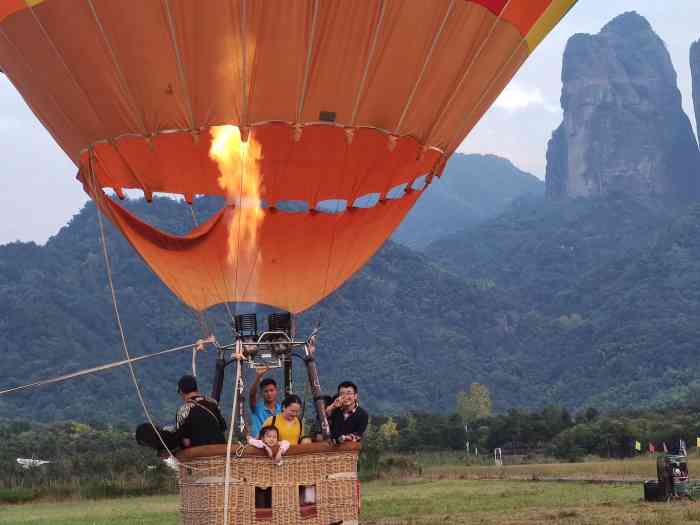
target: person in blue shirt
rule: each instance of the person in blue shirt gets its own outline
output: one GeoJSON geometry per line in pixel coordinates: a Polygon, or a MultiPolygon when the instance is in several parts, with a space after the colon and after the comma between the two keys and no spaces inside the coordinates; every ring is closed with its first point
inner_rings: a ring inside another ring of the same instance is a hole
{"type": "Polygon", "coordinates": [[[278,392],[278,388],[274,379],[270,378],[262,379],[269,369],[261,369],[256,372],[256,379],[250,390],[249,398],[251,414],[250,421],[251,424],[250,435],[257,437],[260,430],[263,426],[264,421],[270,417],[281,413],[282,409],[281,405],[277,400],[278,392]],[[262,395],[262,399],[258,400],[258,389],[262,395]]]}

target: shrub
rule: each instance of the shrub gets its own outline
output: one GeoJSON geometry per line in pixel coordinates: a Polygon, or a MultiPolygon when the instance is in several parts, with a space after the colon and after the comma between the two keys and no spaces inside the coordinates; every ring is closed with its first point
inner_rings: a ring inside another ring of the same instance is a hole
{"type": "Polygon", "coordinates": [[[17,504],[30,502],[38,497],[38,491],[33,489],[17,487],[18,488],[6,488],[0,489],[0,503],[13,504],[17,504]]]}

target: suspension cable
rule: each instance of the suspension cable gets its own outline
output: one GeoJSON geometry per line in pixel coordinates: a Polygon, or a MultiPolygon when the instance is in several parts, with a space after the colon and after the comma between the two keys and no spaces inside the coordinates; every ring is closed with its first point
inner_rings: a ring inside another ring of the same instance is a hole
{"type": "MultiPolygon", "coordinates": [[[[212,332],[210,327],[206,316],[203,310],[195,310],[198,320],[203,331],[211,334],[212,332]]],[[[194,209],[194,200],[192,204],[188,206],[194,227],[197,228],[200,223],[194,209]]],[[[233,314],[227,301],[225,295],[222,297],[224,306],[226,310],[230,321],[233,321],[233,314]]],[[[217,291],[218,294],[218,288],[217,291]]]]}
{"type": "MultiPolygon", "coordinates": [[[[111,263],[108,250],[102,211],[99,205],[96,205],[102,251],[105,263],[116,323],[119,330],[122,346],[131,379],[135,389],[143,411],[148,421],[168,455],[176,462],[178,461],[170,449],[165,442],[152,417],[148,409],[135,373],[128,348],[119,311],[113,279],[111,263]]],[[[100,191],[97,187],[93,163],[94,152],[91,147],[88,155],[89,175],[93,192],[96,198],[99,198],[97,192],[100,191]]]]}
{"type": "MultiPolygon", "coordinates": [[[[236,361],[236,380],[234,388],[234,393],[232,410],[228,435],[227,444],[225,469],[224,494],[223,525],[228,525],[230,483],[231,457],[233,438],[235,423],[236,413],[238,406],[239,385],[241,380],[242,344],[240,340],[237,340],[235,357],[236,361]]],[[[241,445],[236,454],[239,458],[239,453],[243,453],[244,445],[241,445]]]]}
{"type": "Polygon", "coordinates": [[[0,396],[14,392],[46,385],[60,382],[112,369],[132,363],[192,348],[194,350],[200,343],[191,344],[167,349],[161,351],[132,358],[129,360],[123,360],[85,369],[67,374],[48,379],[42,380],[16,387],[9,388],[4,390],[0,390],[0,396]]]}
{"type": "MultiPolygon", "coordinates": [[[[134,371],[133,362],[145,358],[145,355],[138,358],[131,358],[128,348],[119,311],[113,279],[111,262],[108,250],[104,223],[102,215],[103,211],[99,203],[101,188],[98,187],[93,165],[94,157],[94,152],[91,147],[88,157],[88,164],[89,168],[88,181],[96,204],[99,229],[101,243],[116,322],[120,333],[122,348],[126,358],[122,363],[128,365],[130,376],[143,411],[149,423],[164,449],[168,453],[170,461],[180,467],[184,465],[173,453],[164,440],[150,413],[134,371]]],[[[193,465],[186,465],[190,471],[210,471],[216,469],[216,466],[204,467],[197,467],[193,465]]],[[[215,342],[214,336],[205,339],[199,340],[194,344],[195,348],[201,348],[206,343],[215,342]]],[[[241,445],[235,454],[238,458],[243,454],[245,447],[241,445]]],[[[193,345],[187,345],[176,349],[192,348],[193,345]]],[[[174,352],[175,349],[168,349],[174,352]]]]}
{"type": "Polygon", "coordinates": [[[196,378],[197,376],[197,364],[196,360],[199,349],[195,346],[192,350],[191,362],[192,376],[196,378]]]}

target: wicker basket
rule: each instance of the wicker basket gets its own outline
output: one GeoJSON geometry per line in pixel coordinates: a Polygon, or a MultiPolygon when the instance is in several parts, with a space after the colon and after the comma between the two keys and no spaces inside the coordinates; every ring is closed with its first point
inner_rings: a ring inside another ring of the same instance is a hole
{"type": "MultiPolygon", "coordinates": [[[[282,464],[277,467],[263,451],[247,446],[240,458],[232,454],[229,476],[228,524],[233,525],[296,525],[357,524],[359,517],[359,483],[357,479],[357,462],[360,446],[354,443],[331,446],[325,442],[292,446],[283,458],[282,464]],[[271,508],[256,507],[256,491],[271,488],[271,508]],[[315,487],[315,503],[300,505],[300,487],[315,487]]],[[[181,510],[184,525],[219,525],[223,524],[226,445],[212,445],[184,450],[177,456],[182,464],[179,470],[179,483],[181,498],[181,510]]],[[[239,448],[234,446],[233,453],[239,448]]]]}

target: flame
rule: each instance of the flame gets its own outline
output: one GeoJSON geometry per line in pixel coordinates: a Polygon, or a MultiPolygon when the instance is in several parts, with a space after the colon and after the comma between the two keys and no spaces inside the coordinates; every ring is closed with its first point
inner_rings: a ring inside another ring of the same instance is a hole
{"type": "Polygon", "coordinates": [[[251,138],[244,142],[239,127],[231,125],[211,127],[212,143],[209,152],[209,157],[217,163],[220,175],[218,179],[219,186],[226,191],[227,205],[236,207],[234,218],[229,224],[228,247],[228,263],[238,265],[239,257],[244,256],[250,257],[257,253],[255,257],[259,256],[259,250],[256,251],[258,231],[264,218],[260,194],[261,182],[259,162],[262,157],[260,144],[251,138]]]}

